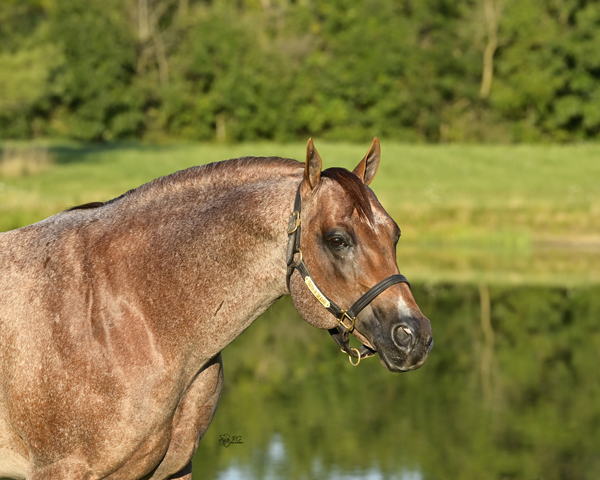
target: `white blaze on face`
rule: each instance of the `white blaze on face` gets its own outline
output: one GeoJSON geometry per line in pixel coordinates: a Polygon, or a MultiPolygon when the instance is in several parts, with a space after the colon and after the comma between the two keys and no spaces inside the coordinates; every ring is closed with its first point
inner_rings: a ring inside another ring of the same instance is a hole
{"type": "Polygon", "coordinates": [[[405,317],[410,317],[414,316],[414,312],[412,308],[410,308],[403,298],[399,298],[397,302],[397,307],[399,315],[400,318],[405,317]]]}

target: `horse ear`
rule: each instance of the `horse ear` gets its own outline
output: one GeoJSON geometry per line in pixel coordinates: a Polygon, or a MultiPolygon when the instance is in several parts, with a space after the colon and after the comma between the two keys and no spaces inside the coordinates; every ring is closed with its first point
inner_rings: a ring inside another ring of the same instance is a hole
{"type": "Polygon", "coordinates": [[[307,145],[306,159],[304,177],[304,182],[311,191],[319,184],[322,167],[322,160],[313,143],[312,138],[310,138],[307,145]]]}
{"type": "Polygon", "coordinates": [[[353,171],[366,185],[369,185],[373,179],[379,166],[381,153],[380,144],[378,138],[374,137],[371,147],[366,155],[353,171]]]}

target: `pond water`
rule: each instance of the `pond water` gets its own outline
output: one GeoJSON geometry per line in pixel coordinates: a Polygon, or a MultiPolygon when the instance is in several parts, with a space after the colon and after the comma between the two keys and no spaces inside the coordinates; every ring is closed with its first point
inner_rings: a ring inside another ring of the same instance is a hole
{"type": "Polygon", "coordinates": [[[415,298],[433,325],[435,345],[425,365],[416,371],[396,375],[385,370],[376,358],[365,360],[354,369],[326,333],[310,326],[297,315],[289,299],[282,299],[224,351],[225,387],[217,413],[194,458],[194,478],[226,480],[251,479],[415,480],[472,479],[578,480],[600,478],[600,286],[547,287],[482,285],[412,285],[415,298]]]}

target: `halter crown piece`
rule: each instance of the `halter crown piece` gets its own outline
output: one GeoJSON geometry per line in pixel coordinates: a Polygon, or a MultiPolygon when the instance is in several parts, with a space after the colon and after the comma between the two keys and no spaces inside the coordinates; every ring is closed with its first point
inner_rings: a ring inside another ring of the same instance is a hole
{"type": "Polygon", "coordinates": [[[349,346],[349,334],[355,329],[356,316],[381,293],[391,286],[398,283],[406,283],[410,288],[410,284],[404,275],[396,274],[386,278],[367,291],[347,310],[343,310],[320,290],[310,275],[302,257],[302,252],[300,248],[301,228],[301,198],[299,185],[295,196],[294,210],[290,216],[288,226],[287,267],[287,277],[288,289],[293,270],[298,270],[308,288],[315,297],[338,321],[338,326],[328,331],[344,353],[349,355],[350,363],[355,366],[359,364],[361,359],[375,355],[375,351],[363,344],[359,349],[349,346]],[[294,256],[299,253],[299,259],[294,262],[294,256]],[[356,364],[352,362],[352,358],[357,358],[356,364]],[[350,321],[349,326],[344,322],[350,321]]]}

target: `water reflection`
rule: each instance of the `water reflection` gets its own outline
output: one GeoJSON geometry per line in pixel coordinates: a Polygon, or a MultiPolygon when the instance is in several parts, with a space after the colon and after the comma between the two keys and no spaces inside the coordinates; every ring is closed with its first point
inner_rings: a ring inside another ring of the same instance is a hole
{"type": "Polygon", "coordinates": [[[325,332],[316,330],[297,317],[289,301],[279,302],[224,352],[226,387],[216,416],[195,457],[194,478],[227,480],[238,479],[380,479],[423,480],[454,479],[600,479],[600,372],[600,287],[564,288],[424,285],[412,287],[420,307],[432,320],[436,344],[423,369],[403,374],[390,374],[374,359],[352,368],[325,332]],[[243,443],[223,447],[218,440],[221,434],[241,437],[243,443]]]}
{"type": "MultiPolygon", "coordinates": [[[[286,449],[282,436],[277,433],[271,439],[266,452],[254,452],[254,461],[258,463],[264,461],[267,466],[264,472],[258,477],[248,466],[240,465],[236,460],[217,475],[217,480],[247,480],[251,479],[278,480],[293,478],[293,472],[289,471],[289,463],[286,457],[286,449]],[[257,459],[264,454],[265,458],[257,459]]],[[[365,470],[356,469],[348,474],[336,468],[330,469],[324,466],[319,457],[315,457],[311,465],[310,474],[307,478],[316,479],[343,480],[423,480],[423,475],[418,471],[403,470],[397,474],[387,474],[377,465],[365,470]]]]}
{"type": "MultiPolygon", "coordinates": [[[[423,475],[417,471],[403,471],[396,475],[392,475],[384,474],[379,468],[375,467],[364,472],[356,472],[349,474],[344,474],[336,471],[324,472],[318,468],[314,468],[311,478],[319,479],[324,478],[332,480],[423,480],[423,475]]],[[[217,477],[218,480],[247,480],[256,478],[243,467],[236,465],[231,465],[221,472],[217,477]]],[[[281,480],[289,477],[268,474],[262,479],[267,480],[281,480]]]]}

